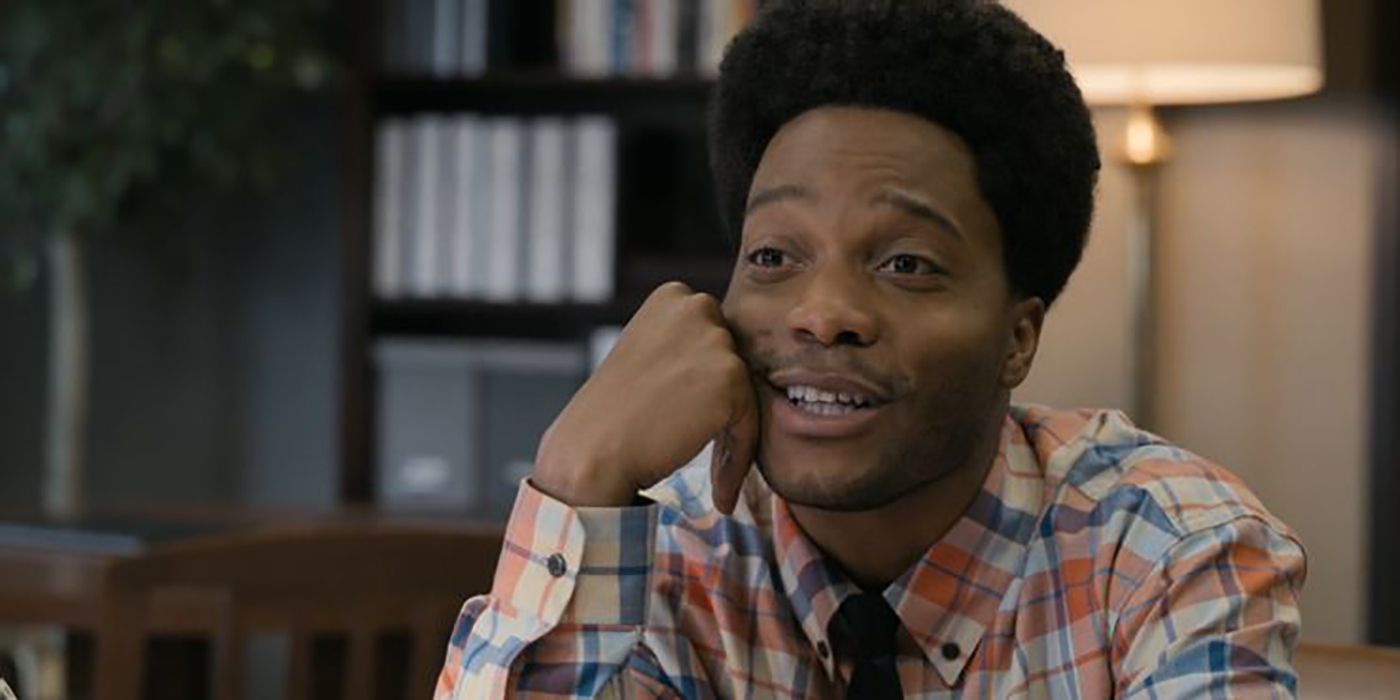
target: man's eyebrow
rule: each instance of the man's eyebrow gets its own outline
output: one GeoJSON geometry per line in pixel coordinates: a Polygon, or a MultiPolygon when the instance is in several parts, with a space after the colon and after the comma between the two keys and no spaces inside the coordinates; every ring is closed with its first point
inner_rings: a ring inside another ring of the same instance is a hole
{"type": "Polygon", "coordinates": [[[957,237],[963,238],[961,230],[951,218],[929,204],[907,194],[894,190],[886,189],[877,194],[871,201],[878,204],[888,204],[907,214],[927,220],[957,237]]]}
{"type": "Polygon", "coordinates": [[[745,210],[745,216],[751,215],[755,210],[763,205],[789,199],[797,199],[812,200],[816,198],[815,194],[809,189],[801,185],[793,184],[786,184],[769,188],[759,189],[748,200],[745,210]]]}

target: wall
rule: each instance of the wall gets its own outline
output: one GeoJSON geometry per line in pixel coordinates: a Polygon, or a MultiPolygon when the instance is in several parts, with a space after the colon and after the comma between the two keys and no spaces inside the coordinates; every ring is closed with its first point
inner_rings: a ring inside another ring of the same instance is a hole
{"type": "Polygon", "coordinates": [[[1017,393],[1016,400],[1051,404],[1063,407],[1109,407],[1127,410],[1130,399],[1130,351],[1128,322],[1126,229],[1129,223],[1131,182],[1123,168],[1112,165],[1109,156],[1126,122],[1126,115],[1118,110],[1098,110],[1094,115],[1104,167],[1101,171],[1094,218],[1083,259],[1046,318],[1040,346],[1030,376],[1017,393]]]}
{"type": "Polygon", "coordinates": [[[1305,600],[1307,636],[1328,641],[1360,641],[1364,632],[1367,461],[1370,358],[1371,251],[1376,209],[1373,153],[1379,136],[1366,117],[1344,105],[1288,104],[1264,111],[1239,108],[1178,115],[1180,169],[1164,181],[1164,226],[1172,235],[1163,251],[1164,274],[1174,284],[1163,300],[1163,385],[1171,388],[1160,401],[1164,432],[1236,469],[1278,515],[1298,529],[1310,554],[1310,577],[1305,600]]]}
{"type": "MultiPolygon", "coordinates": [[[[1160,209],[1160,390],[1156,431],[1242,475],[1270,509],[1300,532],[1309,553],[1309,578],[1304,596],[1305,638],[1322,641],[1361,642],[1365,631],[1366,522],[1371,256],[1376,190],[1372,153],[1380,137],[1366,110],[1340,97],[1295,102],[1185,109],[1165,115],[1177,152],[1162,174],[1160,209]]],[[[1037,366],[1019,398],[1061,405],[1123,405],[1127,398],[1127,307],[1122,292],[1127,192],[1120,167],[1107,163],[1089,252],[1061,303],[1051,312],[1037,366]]],[[[1099,112],[1101,142],[1112,138],[1122,114],[1099,112]]]]}

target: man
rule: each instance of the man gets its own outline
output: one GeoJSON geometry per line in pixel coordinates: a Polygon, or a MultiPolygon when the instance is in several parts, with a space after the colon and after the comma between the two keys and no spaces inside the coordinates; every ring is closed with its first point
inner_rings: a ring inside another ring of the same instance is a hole
{"type": "Polygon", "coordinates": [[[985,1],[851,2],[790,0],[770,4],[727,50],[710,116],[711,158],[723,216],[739,239],[735,268],[723,303],[673,282],[656,290],[631,320],[614,350],[542,437],[534,473],[521,487],[491,593],[468,601],[453,635],[437,697],[978,697],[1279,697],[1296,693],[1292,659],[1305,558],[1296,536],[1225,470],[1135,428],[1120,413],[1010,405],[1009,394],[1030,371],[1045,315],[1082,255],[1099,162],[1089,115],[1058,51],[1007,10],[985,1]],[[710,468],[675,470],[714,438],[710,468]]]}

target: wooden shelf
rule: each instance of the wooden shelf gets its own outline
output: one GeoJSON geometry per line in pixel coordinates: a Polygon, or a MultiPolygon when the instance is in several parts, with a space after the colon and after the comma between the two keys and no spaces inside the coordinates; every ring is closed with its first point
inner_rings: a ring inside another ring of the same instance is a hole
{"type": "Polygon", "coordinates": [[[537,339],[566,339],[586,337],[595,327],[603,325],[624,325],[653,289],[666,281],[681,280],[696,290],[721,296],[727,283],[730,263],[727,258],[707,257],[684,260],[661,256],[646,256],[634,261],[624,269],[623,283],[617,298],[611,302],[595,304],[571,303],[492,302],[469,299],[436,298],[373,301],[370,310],[370,336],[404,335],[464,337],[517,337],[537,339]]]}
{"type": "Polygon", "coordinates": [[[713,81],[696,77],[654,78],[579,78],[548,72],[522,72],[490,75],[479,78],[445,79],[426,77],[381,77],[370,87],[375,110],[378,114],[402,114],[433,111],[468,111],[499,114],[543,113],[602,113],[625,117],[686,117],[702,121],[713,81]]]}
{"type": "Polygon", "coordinates": [[[496,303],[463,299],[418,299],[373,302],[371,313],[372,335],[458,336],[463,337],[514,337],[538,339],[561,339],[585,337],[596,326],[625,323],[634,309],[618,304],[584,304],[570,303],[550,304],[496,303]]]}

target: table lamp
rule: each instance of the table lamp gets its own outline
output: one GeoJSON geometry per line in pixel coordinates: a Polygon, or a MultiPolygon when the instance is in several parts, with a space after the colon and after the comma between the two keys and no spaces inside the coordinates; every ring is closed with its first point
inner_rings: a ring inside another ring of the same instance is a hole
{"type": "Polygon", "coordinates": [[[1111,156],[1130,170],[1133,182],[1134,202],[1127,242],[1132,344],[1130,413],[1136,424],[1155,428],[1156,333],[1154,275],[1156,171],[1170,156],[1170,144],[1153,108],[1157,106],[1253,101],[1300,96],[1319,90],[1323,81],[1320,12],[1317,0],[1003,0],[1003,4],[1064,50],[1071,71],[1090,106],[1126,106],[1130,112],[1119,150],[1111,156]]]}

